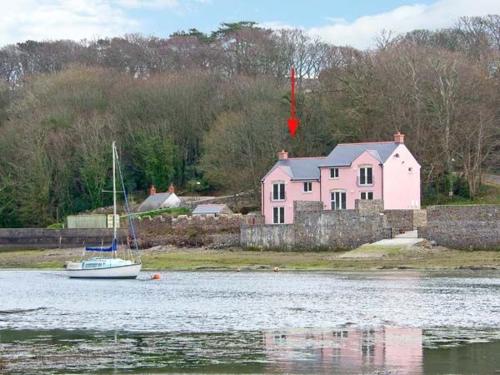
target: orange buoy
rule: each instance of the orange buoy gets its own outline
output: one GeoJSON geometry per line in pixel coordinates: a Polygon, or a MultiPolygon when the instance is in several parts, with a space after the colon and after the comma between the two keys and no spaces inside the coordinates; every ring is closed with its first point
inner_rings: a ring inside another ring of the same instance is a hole
{"type": "Polygon", "coordinates": [[[156,273],[157,274],[153,274],[151,277],[152,280],[159,280],[161,279],[160,274],[156,273]]]}

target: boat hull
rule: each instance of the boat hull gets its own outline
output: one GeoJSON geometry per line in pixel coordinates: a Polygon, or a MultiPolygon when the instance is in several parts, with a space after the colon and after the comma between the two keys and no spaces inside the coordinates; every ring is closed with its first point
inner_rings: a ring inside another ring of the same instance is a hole
{"type": "Polygon", "coordinates": [[[66,271],[67,275],[71,278],[101,279],[135,279],[139,275],[142,265],[140,264],[131,264],[122,266],[110,267],[91,269],[67,269],[66,271]]]}

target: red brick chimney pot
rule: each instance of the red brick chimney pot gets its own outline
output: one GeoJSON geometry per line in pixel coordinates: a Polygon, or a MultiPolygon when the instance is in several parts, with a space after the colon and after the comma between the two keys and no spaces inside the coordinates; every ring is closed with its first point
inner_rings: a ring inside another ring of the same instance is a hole
{"type": "Polygon", "coordinates": [[[395,143],[404,144],[404,141],[405,135],[401,133],[398,130],[398,132],[394,134],[394,141],[395,143]]]}
{"type": "Polygon", "coordinates": [[[283,151],[278,152],[278,159],[280,160],[284,160],[288,159],[288,152],[284,151],[286,150],[281,150],[283,151]]]}

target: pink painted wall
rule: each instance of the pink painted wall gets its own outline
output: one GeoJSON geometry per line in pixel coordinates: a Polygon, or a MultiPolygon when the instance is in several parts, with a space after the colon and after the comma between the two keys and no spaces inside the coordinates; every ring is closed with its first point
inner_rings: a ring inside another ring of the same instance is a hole
{"type": "Polygon", "coordinates": [[[416,160],[405,145],[401,144],[396,148],[391,156],[385,162],[383,170],[384,188],[383,197],[385,209],[420,209],[420,166],[416,160]]]}
{"type": "Polygon", "coordinates": [[[389,368],[396,369],[395,373],[404,375],[408,374],[415,375],[423,374],[423,336],[422,329],[416,328],[384,327],[385,335],[385,345],[384,349],[385,355],[385,365],[389,368]]]}
{"type": "Polygon", "coordinates": [[[313,187],[311,193],[303,193],[303,181],[292,181],[284,167],[277,167],[267,175],[262,186],[262,214],[264,215],[266,224],[273,224],[273,207],[285,207],[285,224],[293,223],[293,202],[297,200],[306,201],[322,201],[324,209],[331,210],[331,190],[345,190],[347,196],[346,209],[355,209],[355,200],[361,198],[361,192],[373,192],[373,199],[383,199],[385,209],[420,209],[420,166],[416,160],[404,144],[400,144],[383,165],[371,154],[367,150],[363,153],[348,167],[339,167],[339,179],[330,179],[330,168],[321,168],[321,186],[319,181],[312,181],[313,187]],[[359,168],[363,166],[371,166],[373,171],[373,184],[369,186],[358,186],[359,168]],[[282,180],[285,184],[285,201],[272,201],[272,194],[273,184],[282,180]]]}
{"type": "Polygon", "coordinates": [[[291,181],[290,176],[281,167],[277,167],[270,174],[266,176],[265,180],[262,186],[263,190],[261,206],[262,214],[264,215],[266,224],[273,224],[273,207],[285,207],[285,224],[293,223],[293,202],[297,200],[304,201],[320,201],[320,185],[318,181],[312,181],[312,192],[308,193],[303,192],[303,181],[291,181]],[[285,184],[285,201],[272,201],[272,194],[273,184],[282,180],[285,184]]]}
{"type": "Polygon", "coordinates": [[[347,194],[347,202],[346,209],[355,209],[355,200],[360,198],[361,192],[373,191],[373,199],[382,199],[382,168],[379,161],[368,152],[364,151],[357,159],[355,159],[350,167],[339,167],[339,179],[330,179],[330,168],[321,168],[321,200],[325,209],[331,209],[331,196],[330,194],[332,190],[345,190],[347,194]],[[358,186],[357,181],[359,173],[359,166],[371,166],[373,170],[373,186],[358,186]]]}
{"type": "Polygon", "coordinates": [[[274,372],[278,369],[282,373],[299,373],[305,369],[300,364],[301,354],[300,349],[306,341],[311,344],[312,351],[317,364],[321,366],[321,373],[352,373],[356,370],[361,373],[374,367],[390,369],[390,373],[405,375],[419,375],[423,373],[423,350],[422,346],[423,338],[422,330],[418,328],[399,328],[386,326],[374,331],[351,328],[346,328],[335,330],[311,332],[300,330],[278,331],[268,331],[264,333],[264,344],[266,356],[272,362],[283,362],[284,358],[289,359],[285,364],[278,367],[268,366],[269,372],[274,372]],[[371,350],[363,351],[361,347],[369,345],[371,350]]]}

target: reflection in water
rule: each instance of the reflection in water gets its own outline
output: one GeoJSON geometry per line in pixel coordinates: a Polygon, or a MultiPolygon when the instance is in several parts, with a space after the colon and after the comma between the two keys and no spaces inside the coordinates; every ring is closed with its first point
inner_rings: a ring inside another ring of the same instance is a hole
{"type": "Polygon", "coordinates": [[[0,373],[159,373],[163,372],[208,373],[348,373],[425,374],[461,373],[487,374],[500,373],[498,354],[500,350],[499,273],[457,272],[443,275],[411,272],[315,273],[236,273],[170,272],[158,282],[131,280],[116,281],[72,280],[56,273],[32,271],[0,271],[0,373]],[[296,327],[314,327],[297,331],[296,327]]]}
{"type": "Polygon", "coordinates": [[[497,355],[500,350],[499,331],[453,331],[443,329],[431,332],[413,328],[383,327],[379,329],[359,329],[347,327],[333,330],[304,330],[249,332],[203,333],[139,333],[113,332],[0,330],[0,374],[48,373],[165,373],[174,372],[197,373],[280,373],[301,374],[305,373],[372,374],[440,374],[444,373],[465,374],[492,374],[500,369],[497,355]]]}
{"type": "Polygon", "coordinates": [[[422,344],[422,329],[412,328],[384,327],[378,330],[370,329],[362,330],[351,328],[322,332],[294,331],[285,333],[275,332],[265,333],[265,343],[267,355],[271,363],[276,363],[277,367],[271,367],[275,370],[296,373],[306,372],[312,366],[325,373],[355,373],[388,369],[392,370],[399,374],[421,374],[423,353],[422,344]]]}

